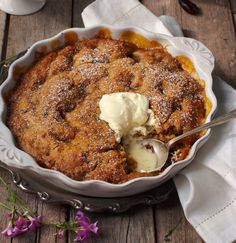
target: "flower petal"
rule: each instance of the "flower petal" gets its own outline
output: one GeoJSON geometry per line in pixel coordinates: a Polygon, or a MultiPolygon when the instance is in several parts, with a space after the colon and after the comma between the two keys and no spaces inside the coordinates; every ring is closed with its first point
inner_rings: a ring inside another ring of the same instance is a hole
{"type": "Polygon", "coordinates": [[[78,219],[86,217],[83,211],[79,210],[77,210],[76,213],[76,217],[80,218],[78,219]]]}
{"type": "Polygon", "coordinates": [[[96,222],[89,225],[89,227],[90,231],[94,233],[95,234],[97,234],[98,230],[97,223],[99,222],[96,222]]]}
{"type": "Polygon", "coordinates": [[[28,231],[28,226],[30,225],[30,221],[27,219],[23,217],[19,217],[14,223],[16,229],[18,229],[18,230],[23,232],[21,233],[28,231]]]}
{"type": "Polygon", "coordinates": [[[28,227],[29,232],[35,231],[37,229],[41,227],[42,216],[41,215],[34,218],[31,218],[30,223],[28,227]]]}
{"type": "Polygon", "coordinates": [[[76,235],[75,241],[83,241],[89,238],[90,236],[90,232],[88,230],[84,229],[80,230],[79,230],[76,235]]]}
{"type": "Polygon", "coordinates": [[[11,223],[7,224],[9,225],[0,233],[3,234],[5,236],[10,236],[12,231],[13,231],[13,228],[11,223]]]}
{"type": "Polygon", "coordinates": [[[3,234],[5,236],[13,238],[14,237],[20,234],[25,233],[23,232],[17,228],[12,226],[12,223],[9,223],[5,230],[4,230],[0,233],[3,234]]]}
{"type": "Polygon", "coordinates": [[[5,217],[9,219],[10,218],[12,217],[12,212],[8,211],[5,213],[5,217]]]}

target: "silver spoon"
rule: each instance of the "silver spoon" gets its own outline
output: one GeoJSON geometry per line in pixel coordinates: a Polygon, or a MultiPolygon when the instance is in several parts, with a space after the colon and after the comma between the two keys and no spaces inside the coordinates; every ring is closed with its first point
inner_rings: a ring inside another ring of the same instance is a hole
{"type": "Polygon", "coordinates": [[[144,139],[140,140],[140,143],[144,146],[148,145],[152,146],[154,151],[158,157],[158,161],[157,166],[155,169],[146,171],[147,170],[142,170],[142,172],[153,172],[158,171],[164,166],[166,161],[167,161],[170,149],[175,143],[184,138],[206,129],[223,124],[234,118],[236,118],[236,109],[235,109],[230,112],[226,114],[214,119],[210,122],[206,123],[183,134],[172,139],[166,143],[163,143],[162,141],[154,139],[144,139]]]}

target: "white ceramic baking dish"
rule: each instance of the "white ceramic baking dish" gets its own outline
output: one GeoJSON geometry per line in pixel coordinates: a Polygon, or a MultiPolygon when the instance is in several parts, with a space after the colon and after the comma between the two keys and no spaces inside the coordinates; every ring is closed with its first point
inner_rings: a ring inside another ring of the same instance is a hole
{"type": "Polygon", "coordinates": [[[132,195],[154,188],[173,177],[177,173],[192,161],[197,151],[207,140],[210,134],[210,130],[203,136],[194,143],[189,154],[186,159],[173,164],[166,169],[160,175],[151,177],[142,177],[134,179],[122,184],[113,184],[98,180],[78,181],[73,180],[60,172],[40,167],[36,162],[33,157],[16,147],[12,133],[5,124],[7,109],[3,96],[13,88],[16,82],[15,71],[18,67],[28,68],[34,63],[36,54],[43,49],[47,52],[51,51],[53,47],[52,42],[62,47],[65,45],[65,36],[72,32],[76,33],[80,39],[84,39],[94,37],[101,28],[108,28],[112,33],[112,39],[118,39],[123,32],[130,31],[140,34],[151,40],[156,40],[166,47],[168,51],[172,56],[183,55],[188,57],[192,62],[200,78],[205,81],[206,90],[206,94],[212,105],[211,109],[206,119],[206,122],[210,121],[213,114],[217,106],[216,98],[212,90],[212,73],[214,66],[214,58],[212,54],[203,44],[196,40],[183,37],[170,37],[165,35],[153,33],[136,27],[124,27],[120,28],[106,25],[87,28],[76,28],[64,30],[51,38],[39,41],[30,47],[25,55],[13,63],[10,68],[7,80],[0,86],[0,160],[10,167],[16,169],[27,169],[30,173],[35,174],[43,180],[53,184],[67,191],[78,193],[84,195],[98,197],[119,197],[132,195]]]}

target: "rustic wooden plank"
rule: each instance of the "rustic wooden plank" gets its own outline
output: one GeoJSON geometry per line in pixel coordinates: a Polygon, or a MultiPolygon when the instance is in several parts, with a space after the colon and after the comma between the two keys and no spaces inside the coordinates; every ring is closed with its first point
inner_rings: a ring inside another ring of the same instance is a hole
{"type": "Polygon", "coordinates": [[[74,1],[73,6],[73,27],[84,27],[84,25],[82,19],[81,14],[85,7],[87,6],[95,0],[72,0],[74,1]]]}
{"type": "Polygon", "coordinates": [[[202,41],[213,53],[216,59],[216,65],[215,72],[236,88],[236,37],[233,23],[233,19],[230,8],[229,0],[212,0],[211,2],[207,1],[196,1],[196,4],[201,8],[202,14],[199,16],[194,16],[187,13],[180,8],[177,0],[143,0],[143,3],[158,16],[164,14],[171,15],[175,17],[181,25],[184,31],[185,35],[202,41]]]}
{"type": "MultiPolygon", "coordinates": [[[[1,232],[7,227],[8,221],[5,216],[6,210],[1,208],[0,209],[0,213],[1,217],[0,224],[0,232],[1,232]]],[[[5,181],[10,183],[10,178],[9,173],[1,168],[0,169],[0,175],[4,180],[5,181]]],[[[7,196],[6,190],[1,186],[0,187],[0,201],[3,202],[6,200],[7,196]]],[[[0,242],[3,243],[10,243],[11,241],[11,239],[7,238],[1,234],[0,235],[0,242]]]]}
{"type": "Polygon", "coordinates": [[[231,7],[232,13],[236,14],[236,1],[234,0],[230,0],[231,7]]]}
{"type": "MultiPolygon", "coordinates": [[[[37,211],[38,215],[44,215],[43,221],[50,223],[54,223],[64,221],[67,213],[67,208],[63,206],[47,205],[43,203],[39,203],[38,199],[34,195],[22,192],[21,190],[16,188],[11,181],[11,176],[10,178],[9,173],[1,169],[0,171],[0,175],[4,180],[8,182],[12,189],[17,191],[17,194],[23,198],[26,203],[28,208],[33,211],[37,211]]],[[[25,242],[23,243],[42,242],[50,242],[62,243],[66,242],[66,238],[60,239],[56,237],[56,230],[52,228],[46,227],[42,227],[39,232],[35,233],[30,233],[23,235],[17,237],[11,240],[11,239],[5,237],[0,234],[0,242],[4,242],[8,243],[11,242],[18,243],[25,242]]],[[[0,215],[2,215],[0,223],[0,232],[7,226],[7,221],[4,216],[6,211],[0,208],[0,215]]],[[[3,187],[0,187],[1,203],[7,198],[7,194],[3,187]]]]}
{"type": "MultiPolygon", "coordinates": [[[[150,207],[137,207],[139,208],[134,208],[124,213],[120,214],[102,213],[104,214],[86,214],[91,220],[92,223],[98,220],[99,232],[99,236],[91,239],[86,242],[91,243],[110,243],[112,242],[121,243],[125,242],[130,243],[136,242],[143,243],[155,243],[155,231],[154,224],[153,209],[150,207]]],[[[74,235],[69,233],[69,241],[70,243],[74,242],[74,235]]],[[[71,220],[74,216],[74,210],[71,213],[71,220]]]]}
{"type": "Polygon", "coordinates": [[[5,35],[5,40],[7,39],[7,35],[8,23],[7,18],[8,20],[7,14],[3,13],[5,12],[0,12],[0,58],[3,59],[5,58],[5,44],[4,37],[5,35]],[[6,36],[5,34],[6,32],[6,36]]]}
{"type": "Polygon", "coordinates": [[[164,242],[165,238],[165,236],[169,230],[173,229],[177,224],[178,226],[173,232],[166,240],[171,243],[180,242],[188,242],[203,243],[202,239],[199,237],[193,228],[188,222],[185,218],[184,214],[180,206],[180,203],[178,197],[177,192],[175,191],[168,200],[160,205],[157,205],[155,210],[156,222],[157,242],[164,242]],[[179,224],[177,223],[180,222],[179,224]]]}
{"type": "Polygon", "coordinates": [[[156,242],[155,235],[155,225],[153,208],[145,206],[145,207],[136,208],[132,210],[130,210],[129,215],[129,226],[127,232],[127,238],[126,242],[129,243],[137,242],[141,243],[145,243],[147,242],[152,243],[156,242]]]}
{"type": "Polygon", "coordinates": [[[61,1],[53,0],[47,0],[47,3],[43,9],[35,14],[27,16],[11,16],[10,22],[9,33],[8,45],[7,56],[11,56],[24,50],[35,42],[43,39],[51,37],[61,31],[67,28],[71,27],[71,22],[72,0],[59,0],[61,1]]]}
{"type": "MultiPolygon", "coordinates": [[[[43,221],[47,222],[48,223],[56,223],[65,221],[65,215],[66,217],[68,211],[67,207],[64,206],[48,205],[44,203],[40,203],[38,207],[38,214],[43,215],[43,221]]],[[[62,238],[61,239],[56,236],[57,232],[55,228],[49,227],[42,227],[40,230],[40,234],[37,235],[37,242],[39,243],[50,242],[60,243],[64,243],[67,241],[66,237],[62,238]]]]}
{"type": "MultiPolygon", "coordinates": [[[[63,0],[59,1],[55,0],[48,0],[46,5],[43,10],[35,14],[27,16],[11,16],[10,18],[9,35],[7,49],[7,56],[11,56],[25,49],[31,45],[36,41],[43,39],[48,38],[62,30],[67,28],[71,26],[72,0],[63,0]]],[[[31,208],[36,210],[40,214],[44,215],[45,220],[53,222],[64,221],[67,219],[67,209],[62,206],[53,206],[45,204],[38,200],[36,196],[25,193],[18,190],[19,194],[22,195],[31,208]]],[[[12,240],[13,243],[20,242],[30,243],[35,242],[66,242],[66,238],[59,241],[55,236],[56,230],[43,227],[40,231],[31,233],[24,236],[18,237],[12,240]]]]}
{"type": "MultiPolygon", "coordinates": [[[[28,208],[32,211],[37,211],[37,205],[38,207],[37,199],[34,195],[27,193],[24,192],[19,189],[16,189],[17,188],[12,185],[12,188],[17,191],[17,194],[26,202],[27,208],[28,208]]],[[[12,242],[16,243],[20,243],[22,242],[27,243],[31,243],[36,241],[37,233],[33,232],[32,233],[24,234],[17,237],[12,240],[12,242]]]]}
{"type": "Polygon", "coordinates": [[[235,31],[236,31],[236,1],[234,0],[230,0],[232,15],[233,15],[233,19],[235,31]]]}

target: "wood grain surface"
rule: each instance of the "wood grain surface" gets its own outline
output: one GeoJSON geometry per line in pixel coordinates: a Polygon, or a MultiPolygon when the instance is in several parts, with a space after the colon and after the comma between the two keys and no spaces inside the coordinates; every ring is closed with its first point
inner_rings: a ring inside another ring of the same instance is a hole
{"type": "Polygon", "coordinates": [[[234,0],[230,0],[231,8],[232,13],[234,21],[234,28],[236,28],[236,1],[234,0]]]}
{"type": "MultiPolygon", "coordinates": [[[[168,14],[176,17],[184,30],[185,35],[202,41],[213,53],[216,58],[216,73],[224,78],[229,82],[236,87],[236,64],[235,60],[236,52],[236,46],[235,31],[233,23],[236,13],[235,0],[221,0],[197,0],[193,1],[201,8],[202,12],[201,16],[192,16],[183,11],[176,0],[142,0],[143,4],[152,11],[156,15],[168,14]]],[[[185,218],[178,197],[176,190],[166,203],[152,207],[140,207],[134,208],[125,213],[117,215],[109,214],[90,214],[91,219],[95,221],[99,220],[100,236],[87,242],[110,243],[145,243],[164,242],[164,237],[167,231],[175,226],[178,221],[182,219],[180,224],[170,237],[168,242],[173,243],[177,242],[198,243],[203,242],[195,231],[185,218]]],[[[1,58],[9,57],[25,49],[38,40],[50,37],[62,30],[74,26],[79,27],[83,26],[81,15],[82,10],[93,0],[47,0],[47,4],[40,12],[27,16],[10,16],[0,11],[0,42],[1,58]]],[[[74,215],[74,210],[67,206],[55,206],[43,203],[34,196],[18,190],[19,194],[26,200],[28,204],[40,214],[44,215],[44,219],[51,222],[62,221],[72,219],[74,215]]],[[[55,230],[44,227],[36,233],[32,233],[12,240],[0,236],[0,243],[20,242],[29,243],[74,242],[74,235],[69,234],[63,239],[57,239],[55,236],[55,230]]],[[[10,176],[4,171],[0,170],[0,175],[4,177],[10,183],[11,181],[10,176]]],[[[4,217],[1,217],[0,226],[0,230],[4,229],[7,223],[4,217]]],[[[0,187],[0,201],[5,198],[5,191],[0,187]]],[[[0,208],[0,215],[3,215],[3,210],[0,208]]]]}
{"type": "MultiPolygon", "coordinates": [[[[0,56],[1,60],[4,60],[6,56],[6,46],[4,42],[4,41],[5,32],[7,36],[7,31],[6,27],[8,28],[7,23],[7,21],[8,23],[7,18],[9,19],[9,17],[5,13],[0,11],[0,56]]],[[[7,38],[6,36],[5,41],[7,38]]]]}

